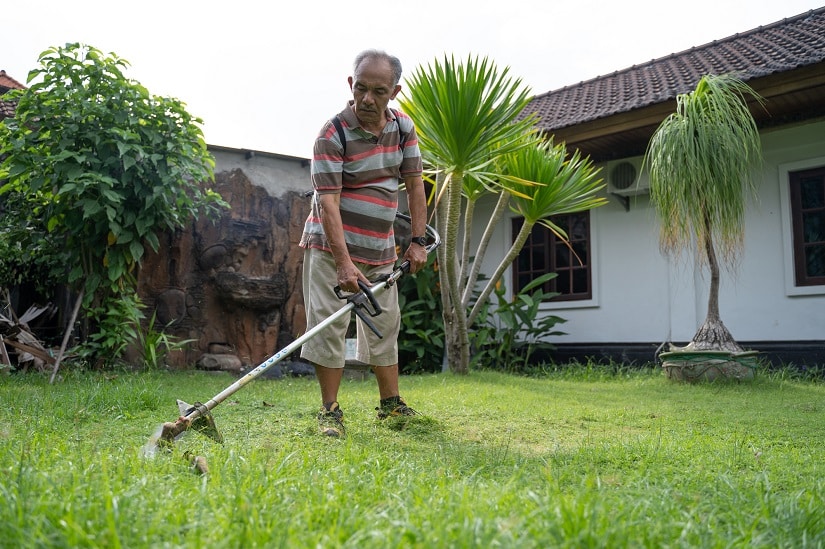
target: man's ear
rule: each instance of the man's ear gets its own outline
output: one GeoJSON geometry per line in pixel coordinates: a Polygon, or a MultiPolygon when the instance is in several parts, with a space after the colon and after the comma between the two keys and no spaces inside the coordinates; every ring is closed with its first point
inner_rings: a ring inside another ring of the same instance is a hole
{"type": "Polygon", "coordinates": [[[347,80],[351,91],[352,91],[353,81],[354,83],[353,77],[351,76],[349,76],[347,80]]]}
{"type": "Polygon", "coordinates": [[[390,97],[390,100],[394,100],[398,94],[401,90],[402,89],[401,85],[396,85],[392,94],[390,97]]]}

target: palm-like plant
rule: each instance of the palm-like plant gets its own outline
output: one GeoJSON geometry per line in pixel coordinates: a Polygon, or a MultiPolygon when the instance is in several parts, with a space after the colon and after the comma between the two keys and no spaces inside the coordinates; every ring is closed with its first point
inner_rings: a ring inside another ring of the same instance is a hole
{"type": "Polygon", "coordinates": [[[751,96],[761,104],[762,98],[746,84],[732,75],[707,75],[700,80],[695,91],[677,96],[677,110],[662,122],[649,143],[644,160],[650,175],[651,198],[661,222],[660,247],[664,253],[676,256],[695,245],[699,261],[708,267],[711,274],[707,316],[704,322],[685,349],[742,352],[741,348],[721,321],[718,304],[720,272],[720,262],[731,269],[735,268],[743,246],[744,232],[744,213],[747,199],[755,194],[753,170],[761,160],[761,144],[756,124],[748,108],[746,96],[751,96]]]}
{"type": "Polygon", "coordinates": [[[468,311],[479,274],[479,269],[490,238],[513,197],[519,200],[517,207],[531,227],[543,217],[571,210],[573,203],[551,178],[532,178],[535,174],[521,169],[531,162],[521,155],[534,155],[541,167],[550,156],[556,160],[555,168],[578,174],[575,180],[580,196],[587,196],[580,204],[582,210],[599,202],[591,196],[598,189],[591,178],[581,175],[593,169],[576,159],[569,165],[564,162],[563,149],[543,145],[532,118],[522,118],[521,114],[529,101],[529,91],[521,87],[521,81],[509,78],[507,68],[500,73],[490,61],[469,58],[465,64],[456,64],[453,58],[445,58],[443,62],[417,69],[407,83],[407,91],[400,100],[401,107],[414,119],[424,160],[436,172],[436,225],[443,236],[445,245],[438,250],[447,360],[452,372],[466,373],[469,366],[469,344],[468,331],[493,287],[520,250],[524,240],[507,254],[468,316],[468,311]],[[499,198],[476,250],[472,253],[471,233],[475,205],[479,198],[498,192],[499,198]],[[539,195],[545,216],[524,205],[545,187],[547,191],[539,195]],[[465,207],[463,221],[461,214],[462,203],[465,207]],[[562,199],[561,203],[551,204],[556,199],[562,199]]]}
{"type": "MultiPolygon", "coordinates": [[[[589,158],[582,158],[577,150],[568,159],[565,145],[554,145],[550,140],[535,146],[525,147],[503,157],[503,173],[510,177],[502,194],[513,194],[509,204],[513,211],[523,217],[524,221],[512,244],[479,296],[468,317],[468,323],[472,324],[496,283],[519,254],[536,224],[542,224],[563,240],[567,239],[565,232],[551,221],[552,216],[588,210],[606,204],[606,199],[595,194],[605,186],[589,158]]],[[[471,285],[476,280],[468,280],[471,285]]]]}
{"type": "MultiPolygon", "coordinates": [[[[498,184],[498,174],[494,171],[496,154],[505,154],[526,145],[525,135],[532,134],[534,124],[531,119],[518,120],[529,99],[528,90],[523,88],[519,79],[508,78],[506,68],[501,74],[489,60],[469,58],[464,66],[445,56],[443,63],[436,62],[426,67],[418,67],[407,81],[407,91],[399,101],[401,106],[414,120],[425,163],[437,170],[437,189],[436,225],[443,237],[444,246],[438,250],[445,330],[448,363],[454,372],[466,374],[469,364],[469,345],[466,309],[462,305],[461,273],[464,269],[458,248],[463,188],[465,179],[493,187],[498,184]]],[[[465,219],[465,226],[471,226],[472,220],[471,216],[465,219]]]]}

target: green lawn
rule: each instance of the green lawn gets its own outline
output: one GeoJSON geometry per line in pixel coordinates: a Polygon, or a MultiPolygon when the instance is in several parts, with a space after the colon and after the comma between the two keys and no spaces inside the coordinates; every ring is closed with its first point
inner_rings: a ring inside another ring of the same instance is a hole
{"type": "Polygon", "coordinates": [[[741,384],[683,385],[667,381],[658,370],[618,374],[553,375],[539,379],[484,372],[403,377],[401,394],[424,415],[409,424],[379,422],[373,418],[378,395],[373,381],[345,381],[340,398],[350,436],[340,441],[316,435],[317,385],[313,379],[255,380],[212,412],[226,440],[222,446],[192,432],[177,442],[174,451],[144,459],[140,449],[162,422],[177,418],[175,399],[206,401],[234,381],[230,376],[201,373],[73,374],[51,387],[42,375],[0,376],[0,547],[825,547],[825,385],[774,375],[741,384]],[[195,474],[182,454],[187,451],[206,457],[209,475],[195,474]]]}

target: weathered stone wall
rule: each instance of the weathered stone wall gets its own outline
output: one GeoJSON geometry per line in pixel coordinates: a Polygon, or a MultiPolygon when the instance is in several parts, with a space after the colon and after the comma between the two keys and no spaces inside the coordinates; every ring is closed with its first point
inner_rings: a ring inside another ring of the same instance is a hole
{"type": "Polygon", "coordinates": [[[202,219],[192,223],[189,229],[164,236],[158,253],[149,253],[143,261],[138,278],[138,291],[147,307],[146,315],[157,314],[156,328],[166,326],[164,331],[178,339],[194,340],[186,350],[172,354],[166,359],[169,366],[235,370],[256,366],[293,340],[305,327],[301,282],[303,251],[297,246],[309,207],[309,201],[299,190],[309,188],[308,169],[303,179],[304,162],[279,187],[272,180],[273,170],[267,170],[258,163],[254,169],[244,169],[242,162],[234,162],[230,170],[220,171],[220,162],[216,167],[215,188],[232,207],[215,220],[202,219]],[[251,180],[250,174],[257,179],[269,178],[264,182],[251,180]]]}

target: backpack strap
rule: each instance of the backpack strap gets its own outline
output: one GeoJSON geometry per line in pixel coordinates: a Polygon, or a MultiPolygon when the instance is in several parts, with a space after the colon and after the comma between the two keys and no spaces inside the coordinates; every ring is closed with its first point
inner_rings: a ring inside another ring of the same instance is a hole
{"type": "Polygon", "coordinates": [[[343,150],[342,157],[346,154],[346,146],[347,144],[346,137],[339,115],[335,115],[331,120],[338,133],[340,141],[341,141],[343,150]]]}
{"type": "Polygon", "coordinates": [[[397,110],[390,108],[391,112],[393,113],[396,118],[396,121],[398,125],[399,131],[399,148],[402,152],[408,137],[408,134],[404,133],[401,129],[401,125],[399,120],[400,118],[399,113],[397,110]]]}

